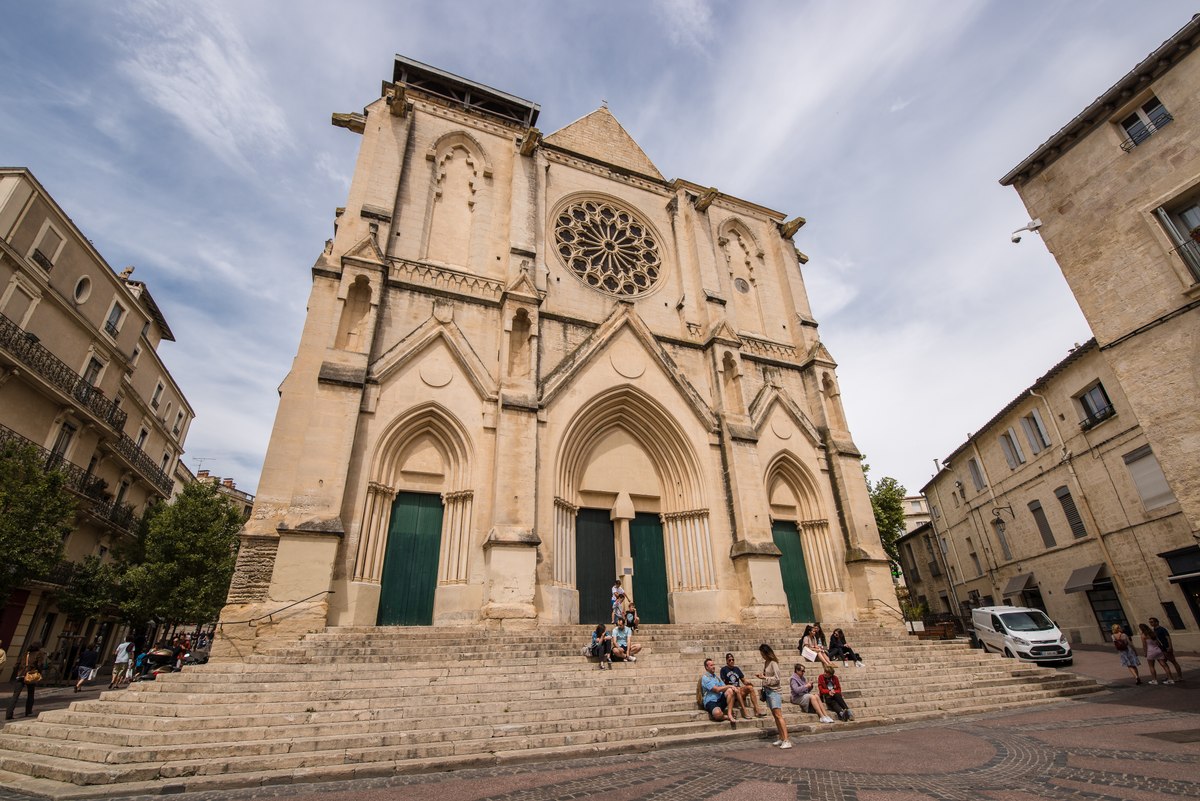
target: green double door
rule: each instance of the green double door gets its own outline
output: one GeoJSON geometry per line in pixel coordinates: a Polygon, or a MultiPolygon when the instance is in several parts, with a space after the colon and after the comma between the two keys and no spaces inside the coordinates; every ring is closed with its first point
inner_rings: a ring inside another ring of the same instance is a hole
{"type": "MultiPolygon", "coordinates": [[[[581,509],[576,517],[576,587],[579,593],[580,623],[593,624],[611,621],[611,589],[616,570],[614,527],[607,510],[581,509]]],[[[630,544],[634,570],[632,591],[641,623],[669,623],[665,558],[661,521],[656,514],[638,514],[630,523],[630,544]]]]}
{"type": "Polygon", "coordinates": [[[799,531],[795,523],[787,521],[775,521],[772,526],[773,540],[782,553],[779,562],[783,584],[788,603],[790,618],[793,623],[802,623],[811,622],[814,618],[809,581],[799,531]]]}
{"type": "Polygon", "coordinates": [[[399,493],[393,503],[383,567],[377,625],[432,625],[440,548],[443,508],[440,496],[436,494],[399,493]]]}

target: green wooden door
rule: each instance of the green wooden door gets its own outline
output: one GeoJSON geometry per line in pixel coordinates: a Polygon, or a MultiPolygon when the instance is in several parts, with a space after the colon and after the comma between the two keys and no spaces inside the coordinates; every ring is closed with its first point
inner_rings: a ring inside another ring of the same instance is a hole
{"type": "Polygon", "coordinates": [[[611,621],[611,587],[616,574],[614,536],[614,529],[607,510],[589,509],[580,509],[576,518],[576,587],[579,593],[579,623],[593,625],[611,621]]]}
{"type": "Polygon", "coordinates": [[[399,493],[393,503],[382,575],[377,625],[432,625],[440,546],[443,509],[440,496],[435,494],[399,493]]]}
{"type": "Polygon", "coordinates": [[[661,521],[657,514],[638,514],[630,524],[630,543],[633,566],[633,598],[636,604],[639,618],[642,623],[669,623],[665,553],[661,521]]]}
{"type": "Polygon", "coordinates": [[[799,532],[794,522],[784,521],[775,521],[772,527],[773,538],[782,555],[779,562],[783,584],[788,602],[790,617],[793,623],[811,622],[814,616],[809,583],[799,532]]]}

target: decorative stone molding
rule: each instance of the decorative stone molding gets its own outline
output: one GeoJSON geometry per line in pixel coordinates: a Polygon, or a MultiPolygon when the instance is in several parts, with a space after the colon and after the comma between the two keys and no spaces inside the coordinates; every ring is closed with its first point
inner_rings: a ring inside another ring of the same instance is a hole
{"type": "Polygon", "coordinates": [[[790,345],[771,341],[766,339],[755,337],[742,332],[739,337],[744,347],[753,354],[789,360],[794,360],[798,357],[796,348],[790,345]]]}
{"type": "Polygon", "coordinates": [[[668,574],[668,586],[674,591],[691,591],[715,589],[716,584],[708,509],[696,509],[687,511],[665,513],[660,516],[663,522],[668,574]]]}
{"type": "Polygon", "coordinates": [[[440,566],[438,580],[439,584],[466,584],[468,579],[468,560],[471,549],[472,516],[474,492],[468,489],[442,493],[443,509],[443,520],[441,540],[440,566]]]}
{"type": "Polygon", "coordinates": [[[443,290],[471,297],[498,301],[505,287],[501,282],[444,267],[421,262],[392,258],[391,262],[389,280],[403,284],[443,290]]]}
{"type": "Polygon", "coordinates": [[[575,522],[579,507],[559,497],[554,497],[554,519],[552,580],[555,585],[563,587],[575,587],[575,522]]]}
{"type": "Polygon", "coordinates": [[[397,493],[395,489],[372,480],[368,485],[367,497],[360,529],[353,574],[354,581],[378,584],[381,579],[383,563],[386,546],[386,534],[393,502],[397,493]]]}

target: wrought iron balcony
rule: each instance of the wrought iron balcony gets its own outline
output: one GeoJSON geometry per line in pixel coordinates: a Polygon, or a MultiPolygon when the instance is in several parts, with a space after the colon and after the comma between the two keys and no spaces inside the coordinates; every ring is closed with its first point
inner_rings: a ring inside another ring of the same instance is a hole
{"type": "Polygon", "coordinates": [[[121,410],[99,390],[94,387],[40,343],[36,337],[20,328],[15,322],[0,313],[0,346],[20,362],[47,381],[73,398],[90,413],[109,424],[115,430],[122,431],[128,415],[121,410]]]}
{"type": "Polygon", "coordinates": [[[1189,269],[1194,279],[1200,283],[1200,242],[1190,239],[1177,246],[1176,251],[1185,264],[1189,269]]]}
{"type": "Polygon", "coordinates": [[[1092,412],[1080,423],[1080,428],[1085,431],[1114,416],[1116,411],[1111,405],[1107,405],[1092,412]]]}
{"type": "Polygon", "coordinates": [[[1150,125],[1140,122],[1126,129],[1128,136],[1121,144],[1121,148],[1126,152],[1130,152],[1140,144],[1150,138],[1153,134],[1173,121],[1173,117],[1164,107],[1160,106],[1147,116],[1150,125]]]}
{"type": "Polygon", "coordinates": [[[169,496],[173,488],[174,481],[141,450],[135,442],[123,432],[113,445],[113,450],[133,466],[135,470],[162,492],[164,496],[169,496]]]}
{"type": "Polygon", "coordinates": [[[80,494],[93,498],[101,497],[105,484],[103,480],[45,448],[0,424],[0,447],[13,443],[19,447],[31,447],[37,451],[45,469],[57,471],[66,476],[68,488],[80,494]]]}
{"type": "Polygon", "coordinates": [[[127,533],[133,530],[135,519],[135,514],[131,505],[113,500],[107,503],[97,505],[89,512],[95,517],[127,533]]]}
{"type": "Polygon", "coordinates": [[[53,264],[47,256],[39,249],[35,249],[31,255],[32,260],[46,271],[48,272],[52,270],[53,264]]]}

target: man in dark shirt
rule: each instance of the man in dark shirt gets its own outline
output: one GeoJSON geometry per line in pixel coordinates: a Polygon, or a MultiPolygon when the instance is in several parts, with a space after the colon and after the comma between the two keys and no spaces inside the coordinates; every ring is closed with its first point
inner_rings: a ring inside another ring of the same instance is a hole
{"type": "Polygon", "coordinates": [[[83,685],[92,678],[92,671],[96,668],[98,660],[98,651],[95,645],[93,644],[88,646],[79,658],[77,669],[77,681],[75,687],[75,692],[80,692],[83,685]]]}
{"type": "MultiPolygon", "coordinates": [[[[733,687],[735,691],[734,697],[735,705],[741,708],[743,719],[750,719],[745,707],[745,701],[747,697],[750,699],[757,717],[762,717],[767,714],[759,709],[758,698],[751,683],[746,680],[742,671],[736,665],[733,653],[727,653],[725,657],[726,663],[720,672],[721,680],[725,685],[733,687]]],[[[729,710],[731,717],[734,710],[729,710]]]]}
{"type": "Polygon", "coordinates": [[[1162,649],[1164,656],[1164,667],[1167,674],[1166,683],[1172,683],[1170,671],[1170,665],[1174,665],[1176,676],[1175,681],[1182,682],[1183,680],[1181,667],[1174,654],[1169,632],[1162,626],[1157,618],[1150,617],[1149,624],[1162,649]]]}

